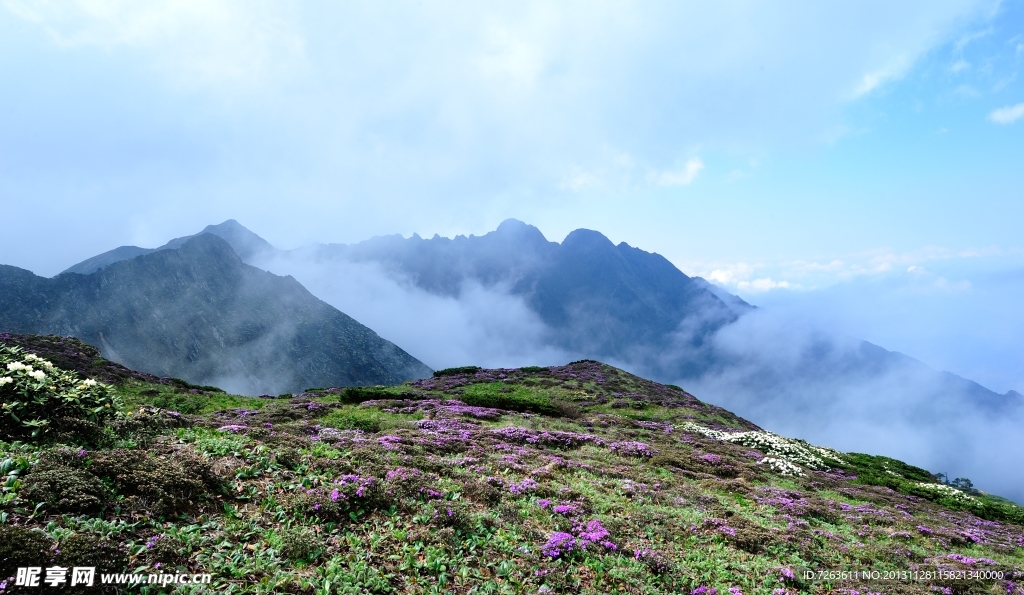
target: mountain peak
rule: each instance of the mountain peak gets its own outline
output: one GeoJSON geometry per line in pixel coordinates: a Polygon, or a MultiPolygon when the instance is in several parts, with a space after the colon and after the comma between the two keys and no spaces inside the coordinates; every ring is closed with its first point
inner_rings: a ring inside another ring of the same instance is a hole
{"type": "Polygon", "coordinates": [[[588,250],[604,248],[611,248],[615,246],[606,236],[599,232],[587,229],[577,229],[568,234],[562,243],[563,248],[581,249],[588,250]]]}
{"type": "Polygon", "coordinates": [[[225,240],[242,260],[247,262],[254,257],[266,252],[273,251],[274,247],[268,242],[232,218],[217,225],[209,225],[196,235],[209,234],[217,236],[225,240]]]}
{"type": "Polygon", "coordinates": [[[501,222],[495,231],[485,235],[493,235],[494,237],[512,239],[520,242],[524,242],[533,244],[538,243],[547,243],[547,239],[537,227],[528,224],[516,219],[510,218],[501,222]]]}
{"type": "Polygon", "coordinates": [[[197,234],[172,239],[162,246],[152,249],[133,246],[123,246],[95,256],[70,267],[61,273],[91,274],[112,264],[162,250],[172,250],[180,248],[191,239],[206,234],[216,236],[225,241],[242,261],[248,262],[256,257],[277,251],[271,244],[233,219],[229,219],[219,224],[208,225],[197,234]]]}

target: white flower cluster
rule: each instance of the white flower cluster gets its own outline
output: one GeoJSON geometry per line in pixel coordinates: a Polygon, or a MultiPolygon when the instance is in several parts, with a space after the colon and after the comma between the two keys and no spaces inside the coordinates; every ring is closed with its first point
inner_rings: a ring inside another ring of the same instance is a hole
{"type": "Polygon", "coordinates": [[[89,378],[84,380],[79,385],[85,388],[93,386],[95,386],[98,382],[93,379],[89,378]]]}
{"type": "Polygon", "coordinates": [[[969,504],[980,505],[981,503],[975,498],[953,487],[942,484],[916,482],[917,486],[950,498],[964,504],[969,504]]]}
{"type": "Polygon", "coordinates": [[[756,464],[764,464],[777,473],[784,476],[801,476],[805,475],[801,468],[794,464],[784,459],[772,457],[764,457],[756,464]]]}
{"type": "MultiPolygon", "coordinates": [[[[813,446],[804,441],[786,438],[767,431],[727,432],[710,429],[691,422],[682,425],[683,430],[700,434],[723,441],[739,444],[765,452],[766,458],[761,460],[775,470],[776,468],[770,461],[781,460],[792,466],[797,465],[812,469],[827,469],[829,466],[824,459],[841,460],[838,452],[831,449],[813,446]]],[[[800,468],[795,469],[801,474],[800,468]]]]}
{"type": "MultiPolygon", "coordinates": [[[[32,365],[27,365],[21,362],[16,361],[7,364],[8,371],[23,371],[27,373],[27,375],[37,380],[41,380],[47,376],[42,370],[34,370],[32,365]]],[[[52,368],[52,364],[48,367],[52,368]]]]}
{"type": "Polygon", "coordinates": [[[24,357],[27,361],[31,361],[47,369],[51,369],[54,367],[52,363],[36,355],[31,353],[27,353],[24,357]]]}
{"type": "Polygon", "coordinates": [[[0,377],[0,386],[2,386],[13,382],[13,378],[4,376],[6,377],[0,377]]]}

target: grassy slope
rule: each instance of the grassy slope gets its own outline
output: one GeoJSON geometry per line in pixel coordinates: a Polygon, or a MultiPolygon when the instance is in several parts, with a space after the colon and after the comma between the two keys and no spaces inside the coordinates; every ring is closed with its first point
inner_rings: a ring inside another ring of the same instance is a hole
{"type": "MultiPolygon", "coordinates": [[[[107,431],[100,443],[61,459],[60,447],[0,443],[5,470],[21,470],[7,481],[0,509],[5,526],[36,529],[58,550],[79,534],[102,535],[128,557],[126,568],[178,567],[213,574],[217,588],[240,592],[677,593],[706,587],[743,593],[832,592],[844,587],[865,591],[864,581],[802,581],[801,570],[976,569],[1012,572],[1024,569],[1024,530],[1010,521],[1020,508],[993,500],[975,510],[989,521],[915,486],[927,473],[882,457],[842,456],[828,472],[808,471],[803,477],[783,477],[759,463],[761,451],[681,429],[688,422],[721,431],[757,430],[756,426],[678,389],[649,382],[605,365],[582,361],[565,367],[467,371],[399,386],[374,389],[313,389],[288,399],[251,399],[128,378],[117,387],[135,421],[107,431]],[[43,504],[24,495],[34,472],[55,465],[94,471],[111,489],[103,510],[63,514],[57,501],[43,504]],[[137,460],[208,475],[205,494],[193,485],[175,485],[174,472],[157,489],[181,496],[156,502],[109,462],[118,447],[137,460]],[[544,549],[558,531],[579,542],[581,533],[595,537],[585,549],[544,549]],[[182,417],[146,405],[182,411],[182,417]]],[[[1012,592],[1020,588],[1006,582],[937,579],[914,582],[884,582],[867,590],[885,592],[1012,592]]]]}

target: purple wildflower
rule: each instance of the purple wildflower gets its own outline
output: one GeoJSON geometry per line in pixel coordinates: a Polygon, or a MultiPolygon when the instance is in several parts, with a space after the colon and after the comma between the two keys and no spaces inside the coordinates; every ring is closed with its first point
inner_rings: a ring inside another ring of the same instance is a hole
{"type": "Polygon", "coordinates": [[[649,444],[635,441],[623,441],[609,444],[608,446],[611,451],[621,456],[629,456],[650,458],[654,453],[649,444]]]}
{"type": "Polygon", "coordinates": [[[508,488],[511,493],[517,495],[529,492],[535,490],[539,484],[534,480],[530,478],[525,478],[517,483],[510,484],[508,488]]]}
{"type": "Polygon", "coordinates": [[[576,540],[571,534],[563,532],[556,532],[551,535],[546,543],[541,549],[543,554],[553,558],[557,558],[563,554],[573,551],[576,544],[576,540]]]}

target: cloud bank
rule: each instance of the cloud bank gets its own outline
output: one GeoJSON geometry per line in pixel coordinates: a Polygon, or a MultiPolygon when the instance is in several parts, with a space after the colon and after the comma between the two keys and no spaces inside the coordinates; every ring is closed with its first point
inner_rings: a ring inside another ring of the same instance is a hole
{"type": "Polygon", "coordinates": [[[1015,122],[1024,115],[1024,103],[1017,103],[1019,104],[996,109],[989,114],[989,119],[993,122],[999,124],[1011,124],[1015,122]]]}
{"type": "Polygon", "coordinates": [[[1024,399],[1018,395],[990,403],[981,402],[954,378],[938,376],[933,370],[910,358],[883,366],[861,341],[818,326],[799,313],[759,309],[720,331],[714,338],[714,347],[730,364],[699,378],[687,378],[676,381],[702,399],[718,404],[772,431],[841,450],[890,456],[935,472],[970,478],[983,489],[1024,503],[1024,473],[1015,462],[1024,452],[1024,436],[1018,430],[1024,426],[1024,399]]]}
{"type": "Polygon", "coordinates": [[[293,253],[253,263],[274,273],[292,275],[316,296],[357,320],[434,369],[474,364],[489,367],[515,367],[531,365],[561,365],[578,357],[549,345],[548,328],[520,297],[512,295],[500,285],[486,287],[472,280],[463,283],[455,297],[426,292],[407,279],[389,272],[375,263],[357,263],[335,260],[321,261],[293,253]]]}

